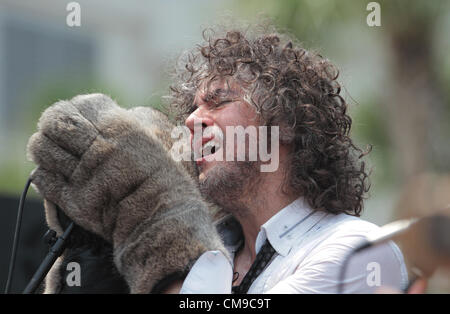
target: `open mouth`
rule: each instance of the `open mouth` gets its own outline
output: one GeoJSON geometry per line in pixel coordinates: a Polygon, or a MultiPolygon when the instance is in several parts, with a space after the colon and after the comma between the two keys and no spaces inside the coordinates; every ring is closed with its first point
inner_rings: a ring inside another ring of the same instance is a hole
{"type": "Polygon", "coordinates": [[[223,135],[221,129],[215,126],[208,129],[203,132],[201,137],[197,137],[193,136],[191,139],[192,143],[192,147],[194,151],[194,158],[198,165],[205,161],[211,161],[216,159],[223,149],[223,135]]]}
{"type": "Polygon", "coordinates": [[[202,146],[202,158],[205,158],[206,160],[210,160],[215,153],[220,149],[219,143],[213,140],[212,140],[210,141],[209,141],[202,146]]]}

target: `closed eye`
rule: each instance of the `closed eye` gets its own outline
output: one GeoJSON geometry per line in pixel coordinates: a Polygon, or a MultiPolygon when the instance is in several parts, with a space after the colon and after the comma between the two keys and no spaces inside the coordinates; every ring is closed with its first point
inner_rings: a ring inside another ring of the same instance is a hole
{"type": "Polygon", "coordinates": [[[212,105],[213,107],[217,107],[222,106],[226,104],[231,103],[237,101],[237,99],[227,99],[217,102],[213,102],[212,105]]]}
{"type": "Polygon", "coordinates": [[[232,100],[226,100],[219,102],[218,106],[219,105],[221,105],[226,104],[232,102],[232,100]]]}

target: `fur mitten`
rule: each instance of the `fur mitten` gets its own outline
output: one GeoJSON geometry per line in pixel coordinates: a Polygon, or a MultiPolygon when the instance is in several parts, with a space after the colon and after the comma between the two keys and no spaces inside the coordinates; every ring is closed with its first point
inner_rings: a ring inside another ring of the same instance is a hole
{"type": "MultiPolygon", "coordinates": [[[[71,294],[112,293],[116,294],[121,293],[129,293],[129,289],[127,284],[115,266],[113,260],[113,250],[112,245],[99,236],[87,231],[75,224],[70,235],[66,240],[64,252],[56,261],[45,278],[45,288],[43,293],[48,294],[71,294]],[[76,283],[67,279],[73,278],[73,261],[79,266],[77,275],[79,280],[76,283]]],[[[66,216],[62,210],[48,200],[44,200],[44,204],[47,223],[50,229],[56,231],[57,236],[61,236],[63,232],[69,225],[72,221],[66,216]]]]}
{"type": "Polygon", "coordinates": [[[207,204],[203,201],[196,184],[183,166],[172,159],[161,139],[166,135],[160,134],[145,121],[161,121],[160,113],[148,109],[149,119],[140,119],[130,112],[121,108],[107,96],[99,94],[77,96],[70,101],[60,101],[48,108],[40,118],[37,132],[29,139],[28,148],[29,158],[39,166],[32,172],[32,181],[35,188],[46,200],[59,206],[71,220],[83,228],[96,234],[112,244],[115,265],[128,284],[132,293],[148,293],[162,279],[176,273],[187,273],[190,267],[203,252],[210,250],[220,250],[227,253],[212,223],[207,204]]]}

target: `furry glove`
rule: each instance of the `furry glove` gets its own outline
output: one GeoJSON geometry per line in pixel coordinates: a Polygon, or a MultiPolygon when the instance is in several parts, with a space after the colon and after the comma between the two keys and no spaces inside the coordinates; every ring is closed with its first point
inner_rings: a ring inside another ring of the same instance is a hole
{"type": "Polygon", "coordinates": [[[38,124],[38,132],[32,135],[28,144],[29,158],[38,166],[32,173],[33,186],[48,202],[58,205],[70,219],[83,228],[100,236],[112,245],[115,265],[128,284],[132,293],[150,293],[158,282],[174,274],[187,273],[194,262],[204,251],[219,250],[228,255],[212,223],[207,204],[202,199],[195,182],[182,165],[174,161],[168,153],[167,138],[171,131],[161,129],[171,125],[164,116],[155,110],[143,108],[139,111],[128,111],[120,107],[107,96],[100,94],[78,96],[69,101],[60,101],[48,108],[42,115],[38,124]]]}

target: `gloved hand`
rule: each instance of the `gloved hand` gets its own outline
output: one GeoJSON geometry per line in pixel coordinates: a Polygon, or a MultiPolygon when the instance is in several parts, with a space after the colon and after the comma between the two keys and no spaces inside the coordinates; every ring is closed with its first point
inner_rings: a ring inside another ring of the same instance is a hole
{"type": "Polygon", "coordinates": [[[54,104],[43,113],[38,124],[38,132],[31,137],[28,144],[29,158],[38,165],[32,174],[33,185],[44,198],[60,207],[70,219],[83,228],[100,236],[112,245],[115,265],[128,284],[132,293],[148,293],[159,281],[172,274],[187,274],[190,267],[204,251],[219,250],[228,255],[212,223],[208,210],[208,205],[203,201],[195,183],[183,166],[172,159],[161,141],[172,130],[165,130],[163,135],[157,133],[146,121],[164,125],[161,114],[149,109],[150,120],[138,118],[129,111],[121,108],[107,96],[100,94],[78,96],[69,101],[61,101],[54,104]]]}
{"type": "MultiPolygon", "coordinates": [[[[75,224],[70,235],[65,242],[65,248],[62,254],[56,261],[45,278],[45,283],[43,293],[48,294],[98,294],[111,293],[116,294],[129,293],[129,287],[115,266],[113,260],[113,250],[112,245],[99,236],[90,232],[75,224]],[[76,285],[73,284],[73,268],[69,266],[75,261],[79,266],[80,283],[76,285]],[[70,275],[71,280],[68,281],[70,275]]],[[[65,215],[63,211],[54,204],[45,199],[44,203],[46,218],[49,228],[57,232],[57,236],[61,236],[72,221],[65,215]]]]}

